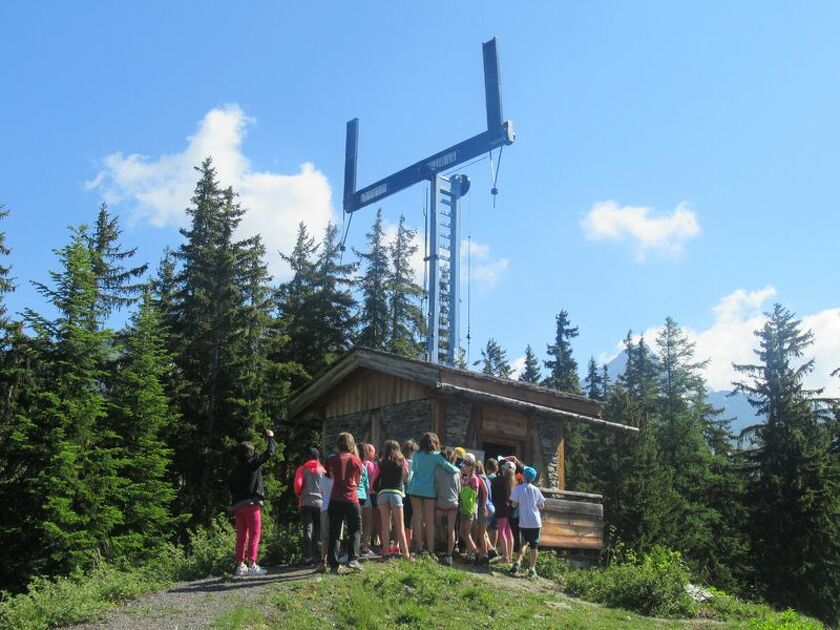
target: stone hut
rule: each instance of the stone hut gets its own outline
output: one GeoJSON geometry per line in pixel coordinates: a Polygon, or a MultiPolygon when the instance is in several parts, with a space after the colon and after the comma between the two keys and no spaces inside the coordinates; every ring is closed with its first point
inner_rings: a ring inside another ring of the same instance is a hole
{"type": "Polygon", "coordinates": [[[564,428],[568,422],[583,422],[621,429],[632,428],[605,421],[600,403],[587,398],[568,394],[513,380],[503,379],[363,348],[355,348],[297,392],[290,404],[290,418],[299,422],[313,422],[321,425],[323,450],[329,450],[340,431],[349,431],[359,440],[379,446],[387,439],[403,441],[409,438],[418,439],[424,432],[434,431],[445,445],[466,447],[484,458],[513,454],[538,469],[542,486],[565,490],[564,428]]]}

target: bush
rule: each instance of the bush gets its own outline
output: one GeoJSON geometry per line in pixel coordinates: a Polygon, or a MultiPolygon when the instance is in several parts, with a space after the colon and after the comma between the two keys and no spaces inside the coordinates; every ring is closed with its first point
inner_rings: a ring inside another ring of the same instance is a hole
{"type": "Polygon", "coordinates": [[[220,576],[231,572],[233,568],[236,533],[227,516],[221,513],[215,517],[207,527],[199,527],[191,532],[189,548],[177,571],[177,578],[184,580],[192,580],[210,576],[220,576]]]}
{"type": "Polygon", "coordinates": [[[565,576],[572,570],[568,561],[551,553],[540,553],[537,562],[537,568],[538,574],[542,577],[559,582],[561,585],[565,583],[565,576]]]}
{"type": "Polygon", "coordinates": [[[11,597],[5,594],[0,606],[0,627],[24,630],[37,630],[83,622],[95,618],[112,605],[133,599],[141,595],[167,586],[170,582],[147,569],[125,571],[104,563],[87,573],[77,572],[68,577],[54,579],[36,578],[32,580],[26,593],[11,597]]]}
{"type": "MultiPolygon", "coordinates": [[[[302,561],[303,555],[302,542],[303,538],[301,525],[296,521],[286,522],[278,524],[270,515],[265,515],[263,522],[263,538],[265,542],[262,550],[267,563],[275,565],[292,564],[302,561]]],[[[316,543],[320,546],[320,540],[316,543]]]]}
{"type": "Polygon", "coordinates": [[[689,580],[689,574],[682,562],[680,553],[657,545],[640,560],[633,559],[621,564],[614,564],[604,569],[591,569],[569,572],[564,579],[565,588],[569,593],[612,607],[620,607],[646,615],[673,617],[693,617],[696,613],[696,605],[686,592],[685,588],[689,580]]]}

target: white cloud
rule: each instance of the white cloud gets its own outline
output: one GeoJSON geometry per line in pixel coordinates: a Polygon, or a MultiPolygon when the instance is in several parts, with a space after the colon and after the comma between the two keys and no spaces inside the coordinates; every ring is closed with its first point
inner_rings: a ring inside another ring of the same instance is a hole
{"type": "Polygon", "coordinates": [[[685,202],[681,202],[671,213],[657,213],[653,208],[641,206],[620,206],[614,201],[597,202],[579,222],[587,239],[594,241],[631,241],[636,261],[643,262],[650,251],[668,255],[677,255],[682,254],[686,240],[700,235],[700,227],[696,215],[685,202]]]}
{"type": "MultiPolygon", "coordinates": [[[[769,301],[776,296],[776,289],[770,285],[762,289],[751,291],[739,289],[722,298],[713,308],[715,319],[709,328],[699,331],[684,327],[685,332],[690,340],[696,343],[695,356],[697,360],[710,359],[704,374],[710,390],[731,391],[733,381],[740,380],[740,374],[733,368],[733,364],[748,364],[757,361],[754,351],[757,347],[758,339],[753,333],[764,325],[766,319],[762,311],[770,311],[769,301]]],[[[804,379],[807,388],[824,388],[827,395],[840,397],[840,378],[830,376],[831,372],[840,366],[840,308],[830,308],[808,315],[801,316],[801,330],[811,330],[814,334],[815,343],[806,350],[804,360],[813,357],[815,361],[814,371],[804,379]]],[[[661,327],[654,327],[643,332],[646,341],[653,346],[661,327]]],[[[614,353],[601,355],[601,360],[611,361],[623,347],[623,343],[619,342],[614,353]]]]}
{"type": "Polygon", "coordinates": [[[512,371],[509,378],[516,380],[518,380],[525,368],[525,354],[513,360],[510,365],[511,365],[512,371]]]}
{"type": "Polygon", "coordinates": [[[232,186],[246,211],[238,231],[242,237],[261,234],[268,251],[268,262],[271,273],[282,278],[288,271],[278,254],[278,250],[288,254],[293,247],[298,223],[303,220],[316,239],[320,238],[326,225],[333,217],[330,186],[326,176],[309,163],[302,164],[298,173],[286,174],[254,170],[241,148],[248,126],[253,122],[237,104],[210,110],[201,121],[195,134],[187,138],[187,144],[183,151],[154,158],[137,154],[114,153],[104,158],[101,170],[94,179],[85,185],[90,189],[97,189],[110,204],[129,203],[133,209],[134,219],[146,221],[157,227],[172,225],[183,226],[188,222],[185,212],[195,187],[197,176],[194,168],[210,155],[222,186],[232,186]]]}
{"type": "Polygon", "coordinates": [[[485,290],[492,289],[510,265],[509,260],[505,258],[493,259],[491,255],[491,249],[489,245],[471,240],[463,240],[461,244],[461,271],[460,275],[462,282],[471,279],[477,288],[485,290]]]}

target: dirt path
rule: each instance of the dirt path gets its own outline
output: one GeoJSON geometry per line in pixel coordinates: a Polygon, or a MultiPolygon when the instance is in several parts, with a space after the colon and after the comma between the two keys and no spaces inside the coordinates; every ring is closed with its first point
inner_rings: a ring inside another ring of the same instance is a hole
{"type": "Polygon", "coordinates": [[[260,598],[272,584],[309,579],[314,575],[311,568],[271,568],[265,576],[239,578],[227,581],[220,578],[212,578],[177,584],[169,590],[150,594],[108,612],[102,621],[73,626],[73,630],[113,629],[120,630],[190,630],[206,628],[216,619],[227,612],[260,598]]]}

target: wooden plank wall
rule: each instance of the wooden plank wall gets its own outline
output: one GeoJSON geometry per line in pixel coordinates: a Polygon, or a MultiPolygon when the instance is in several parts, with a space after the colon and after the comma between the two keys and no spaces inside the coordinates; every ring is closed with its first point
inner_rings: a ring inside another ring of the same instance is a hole
{"type": "Polygon", "coordinates": [[[351,377],[343,384],[327,396],[324,400],[326,417],[333,417],[377,409],[393,404],[411,401],[430,397],[431,393],[423,384],[407,380],[388,374],[362,369],[351,377]]]}
{"type": "Polygon", "coordinates": [[[555,499],[546,499],[546,506],[543,517],[540,546],[570,550],[600,550],[603,546],[603,505],[596,503],[555,499]]]}

